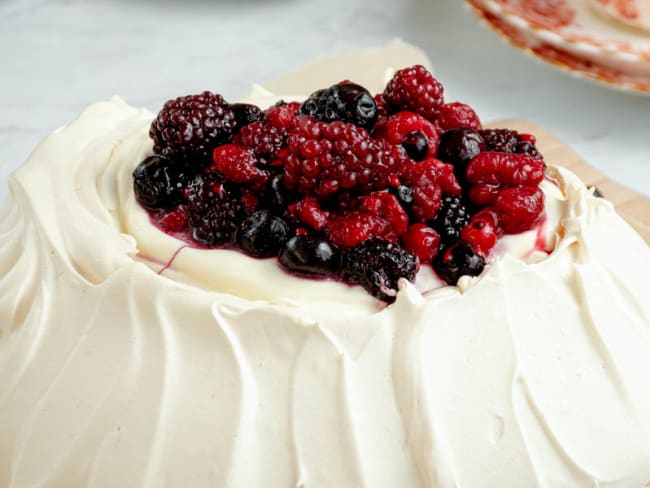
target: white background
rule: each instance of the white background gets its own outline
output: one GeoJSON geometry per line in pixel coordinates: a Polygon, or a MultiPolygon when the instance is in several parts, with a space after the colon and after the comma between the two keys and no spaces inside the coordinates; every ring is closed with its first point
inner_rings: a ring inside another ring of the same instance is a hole
{"type": "Polygon", "coordinates": [[[438,75],[454,98],[472,104],[484,120],[518,117],[540,123],[563,138],[584,157],[612,177],[650,195],[650,99],[616,92],[571,78],[508,47],[476,21],[459,0],[178,0],[0,0],[0,198],[6,193],[5,176],[26,158],[35,144],[50,131],[72,119],[87,104],[119,94],[130,103],[156,111],[167,98],[211,88],[233,100],[246,91],[250,82],[268,80],[324,53],[352,48],[377,46],[396,36],[421,46],[432,58],[438,75]]]}

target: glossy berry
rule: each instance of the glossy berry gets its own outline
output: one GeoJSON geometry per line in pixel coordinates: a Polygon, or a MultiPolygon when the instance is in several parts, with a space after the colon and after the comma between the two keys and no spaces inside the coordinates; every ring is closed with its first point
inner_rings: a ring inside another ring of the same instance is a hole
{"type": "Polygon", "coordinates": [[[393,230],[398,236],[404,233],[408,225],[409,221],[408,215],[401,205],[399,201],[392,193],[386,192],[376,192],[369,195],[359,198],[359,210],[375,215],[389,222],[393,230]]]}
{"type": "Polygon", "coordinates": [[[403,208],[408,211],[412,206],[414,197],[412,188],[405,185],[400,185],[394,188],[391,188],[391,191],[395,196],[402,207],[403,208]]]}
{"type": "Polygon", "coordinates": [[[183,166],[161,156],[154,155],[147,158],[138,165],[133,173],[134,192],[136,199],[142,206],[152,209],[169,209],[174,207],[184,200],[184,188],[188,180],[187,171],[183,166]]]}
{"type": "Polygon", "coordinates": [[[252,184],[263,183],[269,178],[269,172],[259,168],[260,163],[255,156],[253,151],[247,147],[234,144],[225,144],[215,148],[212,156],[213,162],[209,169],[211,171],[215,171],[221,174],[226,181],[237,184],[252,184]]]}
{"type": "Polygon", "coordinates": [[[505,129],[488,129],[479,131],[487,145],[487,150],[498,152],[526,154],[536,159],[544,158],[535,145],[535,137],[528,134],[521,134],[516,131],[505,129]]]}
{"type": "Polygon", "coordinates": [[[430,262],[438,253],[440,245],[440,236],[434,229],[424,224],[417,223],[409,226],[406,231],[401,237],[401,244],[406,251],[418,257],[421,263],[425,263],[430,262]]]}
{"type": "Polygon", "coordinates": [[[237,235],[237,243],[242,251],[251,256],[261,258],[277,256],[278,254],[285,246],[290,237],[290,226],[286,221],[267,210],[261,210],[254,213],[245,219],[237,235]]]}
{"type": "Polygon", "coordinates": [[[400,149],[381,140],[372,139],[364,129],[338,121],[330,123],[318,122],[303,116],[296,127],[289,135],[286,148],[281,157],[285,185],[303,195],[312,195],[322,198],[330,197],[340,192],[350,192],[367,193],[375,189],[382,189],[387,186],[390,176],[398,170],[404,157],[400,149]]]}
{"type": "Polygon", "coordinates": [[[481,152],[486,150],[487,147],[481,135],[475,130],[467,128],[458,128],[449,130],[443,133],[440,138],[440,143],[437,154],[438,159],[453,165],[457,175],[463,179],[465,169],[470,161],[481,152]]]}
{"type": "Polygon", "coordinates": [[[481,121],[475,111],[468,105],[458,102],[444,104],[436,121],[441,130],[446,131],[451,129],[464,127],[476,130],[482,129],[481,121]]]}
{"type": "Polygon", "coordinates": [[[378,238],[371,238],[348,250],[343,256],[341,268],[341,276],[349,283],[361,286],[378,299],[388,302],[394,301],[397,291],[398,279],[404,278],[410,281],[414,281],[417,271],[417,261],[414,255],[407,252],[398,245],[378,238]]]}
{"type": "Polygon", "coordinates": [[[461,230],[468,224],[470,217],[466,207],[460,197],[454,196],[444,196],[442,199],[442,206],[430,223],[440,236],[441,244],[445,247],[449,246],[456,242],[460,237],[461,230]]]}
{"type": "Polygon", "coordinates": [[[318,200],[312,197],[305,197],[296,203],[289,206],[289,213],[300,223],[316,231],[322,231],[326,226],[331,212],[322,209],[318,200]]]}
{"type": "Polygon", "coordinates": [[[150,130],[150,136],[154,143],[154,152],[172,159],[199,164],[212,153],[213,148],[229,140],[236,126],[235,114],[222,96],[206,91],[201,94],[181,97],[166,102],[152,123],[150,130]]]}
{"type": "Polygon", "coordinates": [[[397,71],[386,87],[383,96],[389,113],[405,110],[417,113],[431,121],[437,117],[444,102],[443,97],[444,88],[423,65],[416,65],[397,71]]]}
{"type": "Polygon", "coordinates": [[[394,145],[402,145],[409,157],[418,162],[423,160],[427,157],[435,157],[437,151],[439,140],[438,134],[434,125],[423,117],[413,112],[407,111],[401,111],[379,120],[376,125],[373,131],[373,137],[380,139],[394,145]]]}
{"type": "Polygon", "coordinates": [[[260,120],[263,118],[263,113],[261,109],[255,105],[242,103],[236,103],[229,106],[234,115],[235,121],[235,131],[239,131],[243,127],[260,120]]]}
{"type": "Polygon", "coordinates": [[[463,228],[461,232],[461,239],[470,244],[476,252],[485,257],[495,245],[500,234],[499,219],[498,213],[492,206],[484,209],[473,215],[468,225],[463,228]]]}
{"type": "Polygon", "coordinates": [[[474,250],[471,245],[463,241],[458,241],[456,244],[440,252],[433,263],[433,267],[440,278],[450,285],[456,285],[461,276],[478,276],[483,270],[485,266],[485,259],[474,250]]]}
{"type": "Polygon", "coordinates": [[[279,262],[286,269],[292,273],[300,275],[311,276],[327,276],[337,272],[340,262],[340,256],[337,247],[325,240],[307,235],[299,235],[290,239],[280,254],[279,262]]]}
{"type": "Polygon", "coordinates": [[[158,220],[158,224],[165,232],[175,233],[184,231],[188,224],[188,217],[189,217],[187,209],[184,205],[180,205],[175,209],[165,213],[160,216],[158,220]]]}
{"type": "Polygon", "coordinates": [[[377,106],[375,101],[368,91],[360,85],[348,82],[344,82],[312,93],[300,107],[299,112],[313,117],[319,121],[326,122],[341,121],[371,130],[377,119],[377,106]]]}
{"type": "Polygon", "coordinates": [[[224,245],[232,243],[236,232],[244,217],[244,209],[238,193],[224,183],[222,178],[214,173],[205,175],[198,175],[190,184],[187,189],[189,219],[193,239],[200,244],[210,247],[224,245]]]}
{"type": "Polygon", "coordinates": [[[325,229],[328,239],[342,249],[346,249],[355,246],[368,239],[374,237],[380,237],[386,241],[397,242],[397,236],[390,222],[384,218],[373,213],[362,211],[350,211],[330,218],[325,229]]]}
{"type": "Polygon", "coordinates": [[[511,154],[487,151],[480,154],[473,158],[467,168],[466,174],[467,180],[471,183],[481,183],[490,185],[511,186],[517,186],[521,185],[535,187],[544,179],[544,164],[542,160],[536,159],[524,154],[511,154]]]}
{"type": "Polygon", "coordinates": [[[540,223],[543,217],[544,207],[544,194],[538,187],[520,187],[518,188],[506,188],[500,191],[495,203],[495,207],[499,214],[501,227],[506,234],[515,234],[530,230],[540,223]]]}
{"type": "Polygon", "coordinates": [[[262,198],[266,204],[275,209],[284,211],[295,198],[295,196],[285,187],[282,174],[273,174],[268,180],[262,192],[262,198]]]}

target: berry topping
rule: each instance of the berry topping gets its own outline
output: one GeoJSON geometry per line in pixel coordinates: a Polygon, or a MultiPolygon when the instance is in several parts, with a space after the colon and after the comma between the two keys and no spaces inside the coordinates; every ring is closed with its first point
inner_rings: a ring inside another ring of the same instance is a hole
{"type": "Polygon", "coordinates": [[[300,107],[299,113],[314,117],[318,121],[326,122],[341,121],[349,123],[371,130],[377,119],[377,106],[375,101],[368,91],[361,86],[350,82],[344,82],[312,93],[300,107]]]}
{"type": "Polygon", "coordinates": [[[296,220],[317,231],[323,230],[327,224],[329,216],[329,212],[322,209],[317,199],[311,197],[307,197],[290,206],[289,205],[289,210],[296,220]]]}
{"type": "Polygon", "coordinates": [[[184,188],[188,179],[186,171],[182,165],[176,164],[168,159],[161,156],[154,155],[147,158],[138,165],[133,173],[134,192],[136,199],[142,206],[152,209],[169,209],[174,207],[184,200],[184,188]]]}
{"type": "Polygon", "coordinates": [[[468,105],[458,102],[454,102],[443,105],[440,114],[436,121],[439,127],[444,131],[460,127],[470,128],[474,130],[480,130],[482,127],[481,121],[475,111],[468,105]]]}
{"type": "Polygon", "coordinates": [[[230,108],[234,114],[236,127],[237,131],[243,127],[244,127],[262,119],[263,117],[263,113],[261,109],[255,105],[242,103],[230,104],[230,108]]]}
{"type": "Polygon", "coordinates": [[[306,117],[300,119],[298,125],[288,138],[286,151],[282,158],[284,181],[289,188],[294,188],[301,194],[322,197],[331,196],[341,191],[356,191],[362,193],[387,187],[390,174],[397,171],[404,158],[400,149],[383,141],[370,138],[366,131],[354,125],[337,121],[330,123],[316,122],[306,117]]]}
{"type": "Polygon", "coordinates": [[[155,153],[180,161],[201,163],[207,158],[215,147],[229,140],[236,126],[235,114],[225,101],[222,96],[206,91],[199,95],[190,95],[167,101],[152,123],[149,134],[153,141],[155,153]]]}
{"type": "Polygon", "coordinates": [[[475,251],[469,243],[459,240],[456,244],[440,252],[433,264],[434,269],[439,276],[447,283],[451,285],[456,285],[461,276],[467,275],[472,276],[478,276],[483,270],[485,266],[485,259],[475,252],[475,251]]]}
{"type": "Polygon", "coordinates": [[[372,237],[380,237],[386,241],[397,242],[397,235],[389,221],[381,217],[371,213],[363,211],[352,211],[331,218],[325,230],[326,234],[331,242],[344,249],[352,247],[372,237]]]}
{"type": "Polygon", "coordinates": [[[160,216],[158,220],[158,224],[165,232],[176,233],[181,232],[186,229],[188,222],[188,212],[186,206],[180,205],[175,209],[160,216]]]}
{"type": "Polygon", "coordinates": [[[519,153],[526,154],[537,159],[542,159],[542,155],[537,149],[535,145],[535,138],[529,134],[520,134],[516,131],[505,129],[489,129],[480,131],[489,151],[509,153],[519,153]]]}
{"type": "Polygon", "coordinates": [[[432,122],[436,119],[444,102],[443,97],[443,87],[423,65],[418,65],[398,70],[387,85],[383,95],[389,113],[405,110],[416,112],[432,122]]]}
{"type": "Polygon", "coordinates": [[[443,133],[440,138],[440,143],[437,154],[438,159],[453,165],[458,176],[463,176],[467,165],[472,159],[487,148],[480,134],[474,130],[469,128],[458,128],[449,130],[443,133]]]}
{"type": "Polygon", "coordinates": [[[520,187],[518,188],[506,188],[500,191],[495,202],[495,207],[499,214],[501,227],[506,234],[517,234],[531,229],[541,222],[543,217],[544,203],[544,194],[539,188],[533,187],[520,187]]]}
{"type": "Polygon", "coordinates": [[[409,218],[407,214],[400,204],[399,200],[392,194],[388,192],[377,192],[361,198],[359,209],[387,220],[396,234],[400,235],[404,233],[409,223],[409,218]]]}
{"type": "Polygon", "coordinates": [[[232,243],[236,231],[244,216],[244,210],[238,194],[227,186],[219,176],[215,174],[199,175],[190,184],[187,189],[189,220],[192,230],[192,236],[195,241],[208,247],[224,245],[232,243]]]}
{"type": "Polygon", "coordinates": [[[400,278],[404,278],[410,281],[414,281],[418,266],[415,256],[407,252],[398,245],[379,238],[371,238],[348,250],[343,256],[341,267],[341,272],[344,279],[350,283],[362,286],[375,297],[388,302],[394,301],[397,291],[397,283],[400,278]]]}
{"type": "Polygon", "coordinates": [[[485,257],[496,243],[500,233],[499,220],[499,216],[495,209],[489,207],[480,211],[473,216],[468,225],[461,231],[461,239],[466,242],[472,245],[476,252],[485,257]]]}
{"type": "Polygon", "coordinates": [[[251,184],[265,182],[268,177],[268,172],[261,170],[258,166],[258,162],[252,150],[244,146],[240,146],[233,144],[225,144],[214,149],[213,156],[213,163],[209,170],[218,172],[223,176],[226,181],[238,184],[251,184]]]}
{"type": "Polygon", "coordinates": [[[426,263],[431,262],[433,258],[437,255],[440,247],[440,236],[434,229],[424,224],[417,223],[409,226],[406,231],[401,237],[401,244],[406,251],[418,257],[421,263],[426,263]]]}
{"type": "Polygon", "coordinates": [[[400,204],[405,210],[409,211],[412,206],[414,198],[413,191],[410,187],[404,185],[400,185],[395,188],[391,188],[391,192],[395,195],[400,204]]]}
{"type": "Polygon", "coordinates": [[[296,114],[299,104],[295,103],[277,105],[268,109],[265,113],[265,118],[261,121],[254,122],[249,125],[242,128],[238,134],[234,137],[233,142],[246,146],[252,149],[256,156],[269,164],[273,163],[279,151],[286,145],[286,141],[290,130],[294,128],[296,124],[296,114]]]}
{"type": "Polygon", "coordinates": [[[467,180],[471,183],[482,183],[490,185],[505,185],[509,186],[522,185],[536,187],[542,180],[544,176],[544,164],[541,160],[535,159],[525,154],[510,154],[488,151],[480,154],[473,158],[468,167],[466,172],[467,180]]]}
{"type": "Polygon", "coordinates": [[[379,120],[373,131],[373,137],[384,140],[394,145],[402,145],[409,157],[418,162],[423,160],[428,156],[435,157],[438,146],[439,138],[434,125],[423,117],[415,113],[407,111],[401,111],[390,116],[379,120]]]}
{"type": "Polygon", "coordinates": [[[432,227],[437,231],[440,236],[441,244],[445,247],[452,245],[459,239],[461,231],[469,222],[469,214],[460,197],[454,196],[446,196],[442,198],[442,206],[431,223],[432,227]]]}
{"type": "Polygon", "coordinates": [[[296,274],[310,276],[327,276],[333,274],[338,270],[340,262],[340,256],[337,248],[328,241],[306,235],[299,235],[292,238],[281,252],[279,260],[281,265],[289,271],[296,274]]]}
{"type": "Polygon", "coordinates": [[[283,249],[290,237],[290,228],[288,223],[283,219],[274,215],[269,210],[262,210],[254,213],[245,219],[237,236],[237,242],[242,251],[251,256],[260,258],[277,256],[279,252],[283,249]]]}

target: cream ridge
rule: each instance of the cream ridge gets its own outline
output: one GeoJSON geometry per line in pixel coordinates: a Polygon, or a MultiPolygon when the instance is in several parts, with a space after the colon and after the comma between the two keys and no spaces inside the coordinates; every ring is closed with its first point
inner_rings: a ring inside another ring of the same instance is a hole
{"type": "Polygon", "coordinates": [[[131,171],[152,148],[146,132],[153,116],[115,99],[90,106],[76,121],[50,135],[9,179],[9,198],[0,211],[0,487],[228,487],[500,488],[514,486],[639,487],[650,481],[650,249],[617,214],[609,202],[595,197],[573,173],[551,165],[544,186],[547,219],[542,228],[503,240],[481,277],[462,279],[458,287],[441,286],[433,274],[422,271],[413,285],[405,281],[394,305],[383,306],[362,289],[331,281],[313,281],[286,275],[273,260],[254,260],[234,251],[192,249],[156,229],[133,198],[131,171]],[[551,254],[535,251],[540,235],[551,254]]]}

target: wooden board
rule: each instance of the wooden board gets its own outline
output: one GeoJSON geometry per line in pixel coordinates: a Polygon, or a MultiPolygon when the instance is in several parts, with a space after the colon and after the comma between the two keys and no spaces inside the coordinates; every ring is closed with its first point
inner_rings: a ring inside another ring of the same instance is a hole
{"type": "Polygon", "coordinates": [[[523,132],[534,134],[537,138],[537,144],[547,161],[567,168],[574,172],[589,186],[595,186],[603,195],[615,205],[618,211],[640,234],[650,245],[650,198],[620,184],[603,174],[585,161],[574,151],[557,137],[541,127],[532,123],[516,119],[510,119],[487,124],[491,127],[505,127],[523,132]]]}

